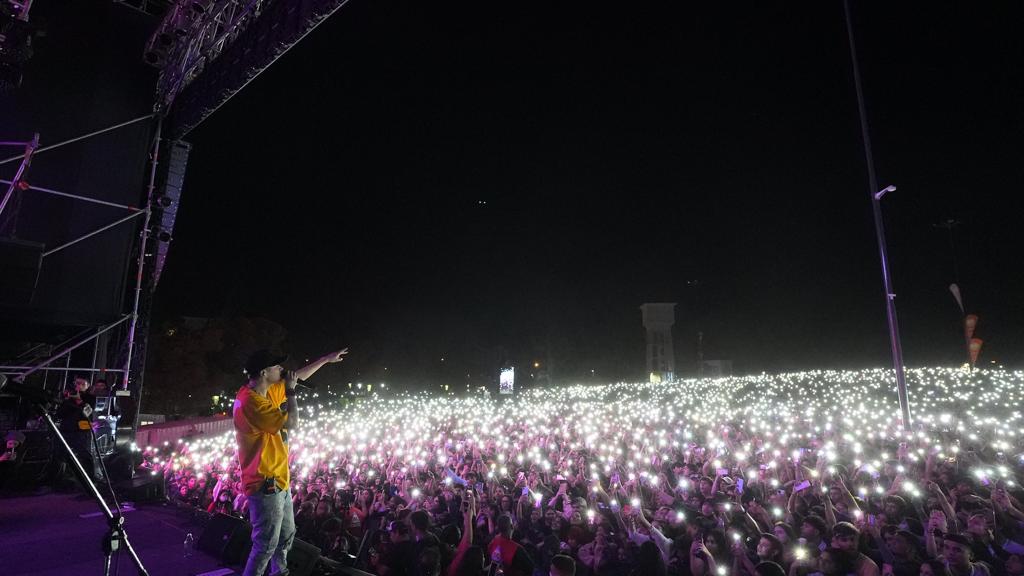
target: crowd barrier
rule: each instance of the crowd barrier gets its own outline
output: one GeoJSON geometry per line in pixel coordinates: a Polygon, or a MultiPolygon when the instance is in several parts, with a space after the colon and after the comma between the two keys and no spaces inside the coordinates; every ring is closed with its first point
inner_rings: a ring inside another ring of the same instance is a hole
{"type": "Polygon", "coordinates": [[[175,443],[180,439],[193,436],[206,437],[217,436],[233,430],[232,417],[220,415],[167,422],[140,426],[137,430],[135,443],[141,448],[148,446],[158,446],[164,442],[175,443]]]}

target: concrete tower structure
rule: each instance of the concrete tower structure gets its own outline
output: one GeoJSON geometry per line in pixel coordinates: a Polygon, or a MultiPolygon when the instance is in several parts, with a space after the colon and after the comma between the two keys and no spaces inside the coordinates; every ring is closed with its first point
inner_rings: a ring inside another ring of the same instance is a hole
{"type": "Polygon", "coordinates": [[[643,326],[646,330],[646,340],[647,344],[646,363],[649,380],[657,382],[672,380],[675,375],[674,352],[672,334],[672,327],[674,323],[674,309],[677,303],[646,303],[641,306],[643,326]]]}

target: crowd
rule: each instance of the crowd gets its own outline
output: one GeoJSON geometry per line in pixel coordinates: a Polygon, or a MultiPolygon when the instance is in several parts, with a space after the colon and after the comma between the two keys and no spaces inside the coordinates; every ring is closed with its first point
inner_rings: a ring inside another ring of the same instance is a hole
{"type": "MultiPolygon", "coordinates": [[[[325,397],[309,395],[301,428],[290,435],[291,490],[298,538],[320,547],[324,556],[382,576],[503,573],[511,575],[552,574],[727,576],[1024,576],[1024,492],[1020,486],[1024,455],[1024,428],[1020,410],[1024,373],[928,369],[910,371],[914,424],[905,432],[886,371],[820,372],[660,384],[624,384],[532,390],[511,399],[373,398],[346,409],[332,408],[325,397]]],[[[143,449],[144,466],[165,477],[172,497],[207,511],[246,516],[232,434],[143,449]]]]}

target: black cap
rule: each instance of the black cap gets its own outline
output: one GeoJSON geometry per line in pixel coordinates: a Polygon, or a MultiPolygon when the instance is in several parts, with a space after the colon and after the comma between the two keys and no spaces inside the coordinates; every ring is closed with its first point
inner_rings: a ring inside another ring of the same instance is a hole
{"type": "Polygon", "coordinates": [[[901,530],[894,531],[893,535],[901,537],[905,539],[908,543],[912,544],[916,544],[920,539],[913,533],[907,530],[901,530]]]}
{"type": "Polygon", "coordinates": [[[971,548],[972,544],[970,539],[960,534],[947,533],[942,536],[945,541],[951,541],[961,545],[968,548],[971,548]]]}
{"type": "Polygon", "coordinates": [[[266,349],[262,349],[251,354],[245,364],[245,372],[251,378],[257,378],[262,370],[266,368],[282,364],[288,360],[288,355],[277,355],[266,349]]]}

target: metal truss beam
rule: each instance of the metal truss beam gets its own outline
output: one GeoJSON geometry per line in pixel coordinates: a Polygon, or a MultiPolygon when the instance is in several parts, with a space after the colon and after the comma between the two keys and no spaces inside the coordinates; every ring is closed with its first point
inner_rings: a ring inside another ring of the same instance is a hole
{"type": "MultiPolygon", "coordinates": [[[[169,59],[158,84],[158,110],[166,111],[170,139],[180,139],[243,88],[333,13],[346,4],[348,0],[246,0],[247,11],[232,12],[233,20],[224,19],[218,26],[224,26],[219,34],[211,34],[209,25],[188,27],[188,36],[177,41],[174,61],[169,59]]],[[[220,5],[241,3],[233,0],[216,0],[210,12],[215,12],[220,5]]],[[[169,12],[164,24],[173,20],[175,15],[169,12]]]]}

